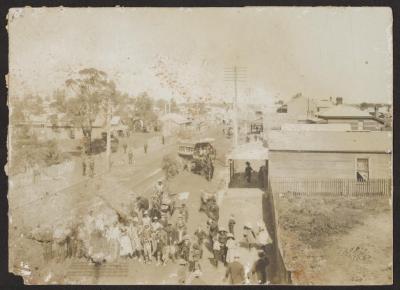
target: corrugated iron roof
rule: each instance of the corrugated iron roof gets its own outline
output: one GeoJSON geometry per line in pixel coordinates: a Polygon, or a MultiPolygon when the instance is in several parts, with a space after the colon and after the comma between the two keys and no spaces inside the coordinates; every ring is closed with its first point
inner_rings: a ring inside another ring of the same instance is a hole
{"type": "Polygon", "coordinates": [[[356,107],[352,106],[339,105],[325,110],[317,115],[318,117],[325,118],[330,118],[328,117],[335,118],[373,118],[373,117],[368,111],[364,111],[356,107]]]}
{"type": "Polygon", "coordinates": [[[352,126],[348,123],[340,123],[318,124],[303,124],[295,123],[293,124],[282,124],[281,129],[281,130],[286,131],[339,131],[350,131],[352,126]]]}
{"type": "Polygon", "coordinates": [[[228,159],[239,160],[268,160],[268,148],[264,147],[261,142],[255,142],[251,143],[248,143],[242,144],[233,149],[231,153],[227,156],[228,159]]]}
{"type": "Polygon", "coordinates": [[[269,150],[272,151],[292,151],[325,152],[374,152],[387,153],[392,152],[392,133],[387,131],[347,131],[343,132],[337,131],[289,131],[273,130],[269,132],[268,138],[269,150]]]}

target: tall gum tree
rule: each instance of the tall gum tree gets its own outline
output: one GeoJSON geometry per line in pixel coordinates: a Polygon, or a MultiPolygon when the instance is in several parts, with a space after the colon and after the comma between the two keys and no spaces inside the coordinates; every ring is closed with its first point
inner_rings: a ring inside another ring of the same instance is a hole
{"type": "Polygon", "coordinates": [[[86,68],[78,72],[78,77],[66,80],[65,85],[65,94],[58,93],[53,105],[58,111],[66,114],[73,126],[81,128],[85,141],[86,148],[91,153],[91,148],[93,124],[97,117],[103,115],[106,111],[109,98],[111,99],[111,104],[115,104],[120,97],[120,93],[116,89],[115,83],[109,79],[106,73],[100,70],[93,68],[86,68]]]}

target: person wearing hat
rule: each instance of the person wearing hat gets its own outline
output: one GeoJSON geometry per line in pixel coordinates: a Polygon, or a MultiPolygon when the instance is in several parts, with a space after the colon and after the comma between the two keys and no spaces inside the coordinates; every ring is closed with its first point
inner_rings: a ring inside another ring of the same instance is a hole
{"type": "Polygon", "coordinates": [[[234,285],[243,284],[244,284],[246,277],[245,278],[245,273],[244,266],[239,262],[240,258],[238,254],[235,254],[233,263],[228,264],[227,269],[225,275],[225,279],[231,278],[230,279],[230,284],[234,285]]]}
{"type": "Polygon", "coordinates": [[[188,222],[189,214],[188,210],[185,203],[182,203],[179,212],[182,216],[184,220],[187,223],[188,222]]]}
{"type": "Polygon", "coordinates": [[[252,168],[249,161],[247,161],[246,164],[245,173],[245,177],[247,181],[247,183],[250,183],[251,181],[251,175],[254,170],[252,168]]]}
{"type": "Polygon", "coordinates": [[[179,265],[177,276],[178,276],[178,283],[181,284],[185,284],[187,277],[187,262],[183,259],[181,257],[178,261],[178,265],[179,265]]]}
{"type": "Polygon", "coordinates": [[[216,201],[211,199],[209,202],[208,209],[207,213],[209,218],[210,218],[217,221],[219,220],[219,206],[218,206],[216,201]]]}
{"type": "Polygon", "coordinates": [[[149,208],[149,200],[146,198],[141,196],[137,196],[139,197],[136,197],[136,202],[138,211],[140,212],[143,217],[143,212],[148,210],[149,208]]]}
{"type": "Polygon", "coordinates": [[[220,251],[221,249],[220,244],[218,240],[217,236],[214,236],[212,241],[213,257],[214,266],[217,267],[218,267],[218,263],[220,258],[220,251]]]}
{"type": "Polygon", "coordinates": [[[249,273],[248,274],[248,278],[256,284],[265,284],[267,281],[267,267],[269,263],[269,261],[267,257],[263,251],[258,252],[258,258],[254,263],[249,273]]]}
{"type": "Polygon", "coordinates": [[[149,216],[148,211],[144,211],[143,214],[142,222],[143,226],[147,225],[150,226],[151,224],[151,218],[149,216]]]}
{"type": "Polygon", "coordinates": [[[156,258],[156,266],[158,266],[161,264],[162,260],[162,255],[165,244],[165,240],[163,239],[161,235],[161,231],[156,231],[158,232],[153,233],[153,256],[157,257],[156,258]]]}
{"type": "Polygon", "coordinates": [[[211,219],[210,218],[209,229],[209,236],[211,243],[213,239],[213,237],[214,237],[218,235],[218,224],[215,220],[211,219]]]}
{"type": "Polygon", "coordinates": [[[160,224],[161,224],[163,228],[167,227],[168,223],[168,216],[162,213],[161,216],[160,224]]]}
{"type": "Polygon", "coordinates": [[[197,242],[202,250],[203,247],[204,240],[207,236],[206,232],[201,228],[201,226],[200,225],[196,230],[194,234],[197,238],[197,242]]]}
{"type": "Polygon", "coordinates": [[[190,249],[191,248],[190,237],[187,235],[185,235],[181,244],[181,249],[180,254],[181,252],[181,257],[187,261],[188,263],[189,259],[190,249]]]}
{"type": "Polygon", "coordinates": [[[152,233],[150,225],[146,224],[143,229],[142,234],[142,242],[144,254],[144,262],[146,263],[150,263],[152,259],[152,233]]]}
{"type": "Polygon", "coordinates": [[[159,221],[161,218],[161,204],[160,206],[152,207],[150,211],[150,217],[152,218],[157,217],[159,221]]]}
{"type": "Polygon", "coordinates": [[[164,229],[166,233],[166,246],[164,256],[167,261],[169,261],[169,259],[175,260],[177,239],[177,232],[175,228],[170,221],[164,229]]]}
{"type": "Polygon", "coordinates": [[[193,243],[190,250],[189,259],[189,271],[193,272],[197,270],[201,270],[201,267],[199,262],[201,258],[202,254],[202,251],[200,247],[197,243],[193,243]]]}
{"type": "Polygon", "coordinates": [[[161,254],[161,258],[164,266],[167,264],[170,259],[169,247],[168,242],[168,234],[166,229],[167,225],[166,226],[166,227],[161,228],[159,232],[160,240],[161,240],[160,244],[161,254]]]}
{"type": "Polygon", "coordinates": [[[162,179],[158,179],[156,184],[154,188],[154,192],[158,197],[162,197],[161,196],[164,190],[164,186],[163,181],[162,179]]]}
{"type": "Polygon", "coordinates": [[[219,231],[218,238],[220,245],[220,257],[223,263],[226,265],[227,261],[226,262],[227,252],[227,248],[226,246],[228,238],[227,236],[227,232],[225,228],[220,228],[219,231]]]}
{"type": "Polygon", "coordinates": [[[256,244],[256,236],[250,224],[247,223],[244,227],[243,231],[243,235],[246,242],[248,246],[249,251],[250,251],[252,247],[256,244]]]}
{"type": "Polygon", "coordinates": [[[129,225],[128,232],[131,240],[133,251],[134,256],[139,259],[140,262],[141,260],[141,254],[142,248],[140,239],[139,234],[140,231],[139,226],[139,220],[137,217],[133,217],[129,225]]]}
{"type": "Polygon", "coordinates": [[[237,242],[236,242],[234,237],[232,233],[228,233],[227,236],[227,240],[226,247],[227,251],[226,260],[227,263],[232,263],[234,260],[234,256],[237,252],[238,248],[237,242]]]}
{"type": "Polygon", "coordinates": [[[152,227],[152,231],[155,232],[159,231],[162,227],[161,223],[159,221],[157,216],[155,216],[154,218],[153,216],[153,221],[151,225],[152,227]]]}

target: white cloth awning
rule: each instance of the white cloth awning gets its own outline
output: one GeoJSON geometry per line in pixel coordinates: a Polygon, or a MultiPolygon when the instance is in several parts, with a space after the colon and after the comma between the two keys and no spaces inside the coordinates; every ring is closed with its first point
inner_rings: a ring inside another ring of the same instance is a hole
{"type": "Polygon", "coordinates": [[[261,142],[255,142],[251,143],[248,143],[240,145],[233,149],[231,153],[227,155],[228,160],[229,159],[238,160],[268,160],[268,148],[264,147],[261,142]]]}

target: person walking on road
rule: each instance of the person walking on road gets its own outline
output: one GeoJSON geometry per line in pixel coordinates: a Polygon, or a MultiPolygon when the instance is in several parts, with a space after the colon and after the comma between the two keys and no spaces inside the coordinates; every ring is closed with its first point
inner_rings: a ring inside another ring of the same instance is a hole
{"type": "Polygon", "coordinates": [[[38,180],[39,182],[40,173],[40,169],[38,164],[36,162],[33,168],[33,183],[36,184],[37,184],[38,180]]]}
{"type": "Polygon", "coordinates": [[[163,134],[161,138],[162,144],[163,145],[165,145],[165,138],[163,134]]]}
{"type": "Polygon", "coordinates": [[[87,159],[86,155],[83,155],[82,158],[82,176],[86,176],[87,164],[87,159]]]}
{"type": "Polygon", "coordinates": [[[90,156],[89,159],[90,176],[92,178],[94,177],[95,163],[93,156],[90,156]]]}
{"type": "Polygon", "coordinates": [[[259,259],[255,261],[248,275],[249,280],[253,281],[256,284],[263,284],[267,283],[267,267],[269,263],[269,261],[264,252],[260,251],[258,254],[259,259]]]}
{"type": "Polygon", "coordinates": [[[147,142],[145,142],[144,147],[144,153],[147,154],[148,146],[147,142]]]}
{"type": "Polygon", "coordinates": [[[230,278],[230,284],[234,285],[243,284],[245,283],[245,273],[244,266],[239,262],[240,257],[236,254],[234,258],[234,261],[228,265],[225,276],[225,280],[229,278],[230,278]]]}
{"type": "Polygon", "coordinates": [[[126,154],[128,145],[126,144],[128,143],[125,143],[123,144],[124,154],[126,154]]]}
{"type": "Polygon", "coordinates": [[[227,263],[226,259],[227,257],[227,241],[228,239],[227,232],[224,228],[220,228],[219,231],[218,238],[220,245],[220,257],[222,261],[226,266],[227,263]]]}
{"type": "Polygon", "coordinates": [[[130,165],[134,164],[134,158],[132,149],[130,148],[128,152],[128,162],[130,165]]]}

